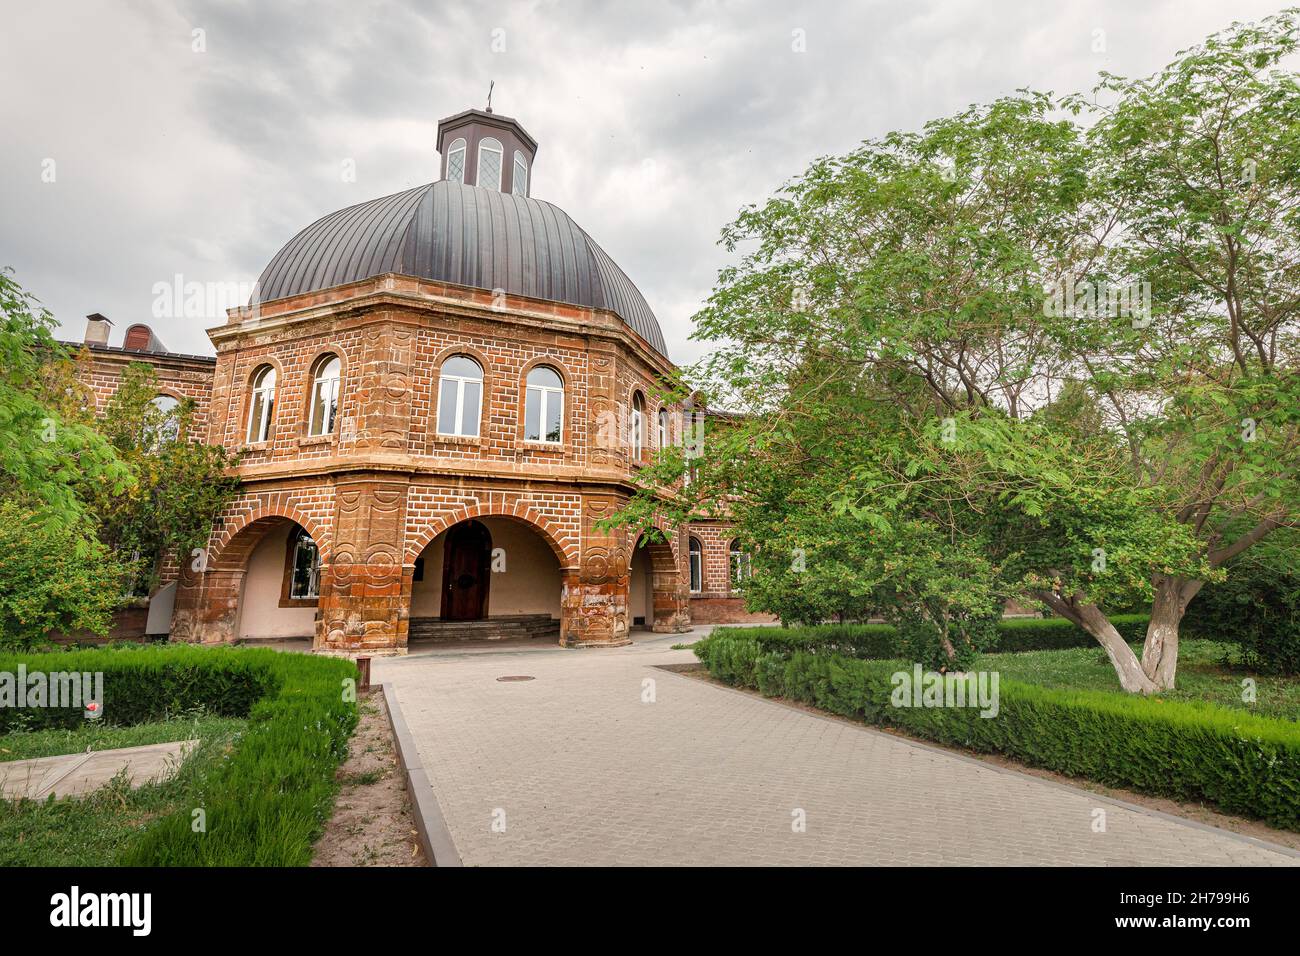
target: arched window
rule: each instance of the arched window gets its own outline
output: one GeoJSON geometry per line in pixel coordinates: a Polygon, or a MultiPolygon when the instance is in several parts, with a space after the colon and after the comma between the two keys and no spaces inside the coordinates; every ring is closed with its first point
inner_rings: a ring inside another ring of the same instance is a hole
{"type": "Polygon", "coordinates": [[[561,443],[564,402],[563,383],[558,373],[548,366],[537,366],[529,372],[526,382],[525,440],[538,442],[561,443]]]}
{"type": "Polygon", "coordinates": [[[488,137],[480,141],[479,148],[477,179],[477,185],[495,189],[500,192],[502,179],[504,150],[500,142],[494,138],[488,137]]]}
{"type": "Polygon", "coordinates": [[[265,365],[257,369],[251,380],[251,395],[247,433],[247,441],[252,444],[269,441],[271,424],[273,420],[277,377],[276,369],[270,365],[265,365]]]}
{"type": "Polygon", "coordinates": [[[450,356],[443,364],[440,375],[438,417],[438,433],[444,435],[478,437],[483,383],[483,371],[476,361],[464,355],[450,356]]]}
{"type": "Polygon", "coordinates": [[[512,184],[512,194],[519,196],[527,196],[528,165],[525,158],[521,151],[515,150],[514,157],[512,184]]]}
{"type": "Polygon", "coordinates": [[[696,593],[703,591],[703,560],[702,545],[696,537],[690,537],[688,546],[689,586],[691,592],[696,593]]]}
{"type": "Polygon", "coordinates": [[[631,447],[631,454],[633,461],[641,461],[644,444],[644,419],[645,415],[644,400],[639,392],[633,396],[632,409],[629,424],[629,443],[631,447]]]}
{"type": "Polygon", "coordinates": [[[320,568],[320,557],[317,545],[305,530],[300,529],[290,539],[291,563],[289,589],[289,598],[296,600],[307,600],[319,598],[320,568]]]}
{"type": "Polygon", "coordinates": [[[153,420],[145,426],[147,443],[156,447],[163,443],[174,441],[179,436],[180,422],[177,412],[180,404],[176,398],[168,395],[159,395],[150,400],[154,413],[149,416],[153,420]]]}
{"type": "Polygon", "coordinates": [[[731,581],[733,589],[739,586],[742,581],[750,577],[752,570],[749,555],[742,550],[739,540],[735,539],[730,543],[729,552],[731,575],[731,581]]]}
{"type": "Polygon", "coordinates": [[[316,362],[312,376],[313,381],[309,417],[309,436],[325,436],[333,433],[338,412],[340,388],[341,362],[337,355],[324,355],[316,362]]]}
{"type": "Polygon", "coordinates": [[[658,414],[658,425],[657,444],[660,449],[668,448],[669,442],[669,414],[667,410],[661,408],[658,414]]]}
{"type": "Polygon", "coordinates": [[[458,138],[449,146],[447,158],[446,180],[464,184],[465,175],[466,142],[463,138],[458,138]]]}

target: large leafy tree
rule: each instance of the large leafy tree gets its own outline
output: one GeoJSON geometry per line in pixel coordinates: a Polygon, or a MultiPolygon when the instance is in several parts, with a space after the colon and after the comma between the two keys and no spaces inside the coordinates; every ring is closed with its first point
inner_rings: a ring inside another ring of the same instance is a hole
{"type": "Polygon", "coordinates": [[[1292,517],[1295,501],[1294,251],[1295,107],[1290,76],[1274,68],[1293,48],[1290,14],[1210,40],[1149,82],[1103,81],[1116,100],[1090,134],[1081,130],[1046,96],[1026,92],[818,162],[766,204],[744,210],[722,239],[744,257],[722,273],[696,333],[721,345],[695,372],[715,400],[750,414],[709,436],[689,488],[657,498],[681,471],[681,453],[665,455],[623,518],[644,525],[657,516],[681,521],[716,507],[732,512],[756,555],[750,602],[795,619],[866,611],[968,620],[999,593],[1039,602],[1084,627],[1105,647],[1123,687],[1138,692],[1173,686],[1180,612],[1202,581],[1223,577],[1222,564],[1292,517]],[[1140,660],[1110,624],[1105,611],[1154,599],[1152,630],[1140,660]],[[1165,182],[1251,155],[1255,182],[1165,182]],[[1137,280],[1155,289],[1149,315],[1140,293],[1125,314],[1109,312],[1106,291],[1137,280]],[[1096,293],[1088,308],[1061,307],[1043,292],[1067,286],[1096,293]],[[1279,180],[1260,198],[1261,169],[1279,180]],[[1245,513],[1257,518],[1244,533],[1231,535],[1245,513]]]}
{"type": "Polygon", "coordinates": [[[1074,107],[1094,110],[1098,120],[1089,132],[1097,195],[1121,228],[1107,248],[1106,273],[1148,283],[1153,306],[1150,327],[1125,332],[1118,324],[1079,323],[1062,338],[1067,350],[1085,366],[1109,428],[1123,435],[1133,476],[1194,539],[1203,570],[1193,573],[1155,566],[1152,620],[1141,658],[1144,673],[1158,689],[1174,685],[1180,620],[1205,581],[1278,528],[1295,525],[1300,514],[1300,204],[1300,86],[1287,66],[1298,50],[1297,13],[1291,10],[1257,24],[1236,25],[1179,56],[1169,67],[1144,80],[1104,76],[1091,103],[1075,97],[1074,107]]]}

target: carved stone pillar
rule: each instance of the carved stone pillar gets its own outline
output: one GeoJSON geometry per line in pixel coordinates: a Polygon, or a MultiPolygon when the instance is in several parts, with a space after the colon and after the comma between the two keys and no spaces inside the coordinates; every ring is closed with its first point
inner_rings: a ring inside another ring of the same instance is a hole
{"type": "Polygon", "coordinates": [[[576,573],[566,573],[564,589],[565,619],[562,623],[561,642],[567,646],[618,646],[630,643],[629,630],[630,554],[626,533],[621,529],[606,531],[597,527],[598,522],[614,512],[617,504],[613,496],[592,496],[585,499],[583,519],[583,550],[580,567],[576,573]]]}
{"type": "Polygon", "coordinates": [[[370,479],[361,479],[339,484],[336,491],[335,530],[331,557],[321,571],[319,615],[313,649],[319,653],[347,655],[362,654],[382,656],[401,655],[407,652],[408,622],[413,569],[402,567],[407,487],[404,483],[370,479]]]}

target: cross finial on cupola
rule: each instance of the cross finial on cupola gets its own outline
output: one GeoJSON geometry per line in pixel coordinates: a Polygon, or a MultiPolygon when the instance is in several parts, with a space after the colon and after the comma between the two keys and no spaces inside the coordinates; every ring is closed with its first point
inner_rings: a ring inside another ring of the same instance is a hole
{"type": "Polygon", "coordinates": [[[515,119],[492,112],[491,101],[495,81],[489,85],[487,107],[483,110],[471,109],[442,120],[438,123],[437,148],[442,157],[440,178],[470,186],[478,186],[522,196],[530,195],[531,175],[538,144],[515,119]]]}

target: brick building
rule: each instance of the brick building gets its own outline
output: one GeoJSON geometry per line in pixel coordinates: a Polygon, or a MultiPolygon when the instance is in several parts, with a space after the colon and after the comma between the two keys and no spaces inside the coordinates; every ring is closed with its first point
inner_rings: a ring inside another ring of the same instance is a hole
{"type": "Polygon", "coordinates": [[[623,644],[637,625],[670,632],[700,622],[749,619],[731,588],[733,569],[745,566],[724,523],[662,529],[668,540],[651,542],[599,526],[633,494],[632,476],[664,443],[684,440],[683,408],[657,398],[672,366],[655,316],[635,286],[594,240],[557,207],[530,197],[536,143],[515,119],[472,109],[439,123],[442,170],[436,182],[331,213],[294,236],[263,271],[254,300],[209,332],[216,358],[169,354],[146,326],[132,326],[119,348],[108,345],[108,322],[92,315],[87,334],[98,401],[105,401],[127,361],[147,361],[157,369],[166,401],[190,396],[208,441],[241,451],[241,494],[217,523],[206,552],[186,562],[151,607],[149,630],[168,629],[173,640],[208,642],[310,636],[318,653],[404,654],[409,637],[490,625],[554,632],[569,647],[623,644]]]}

